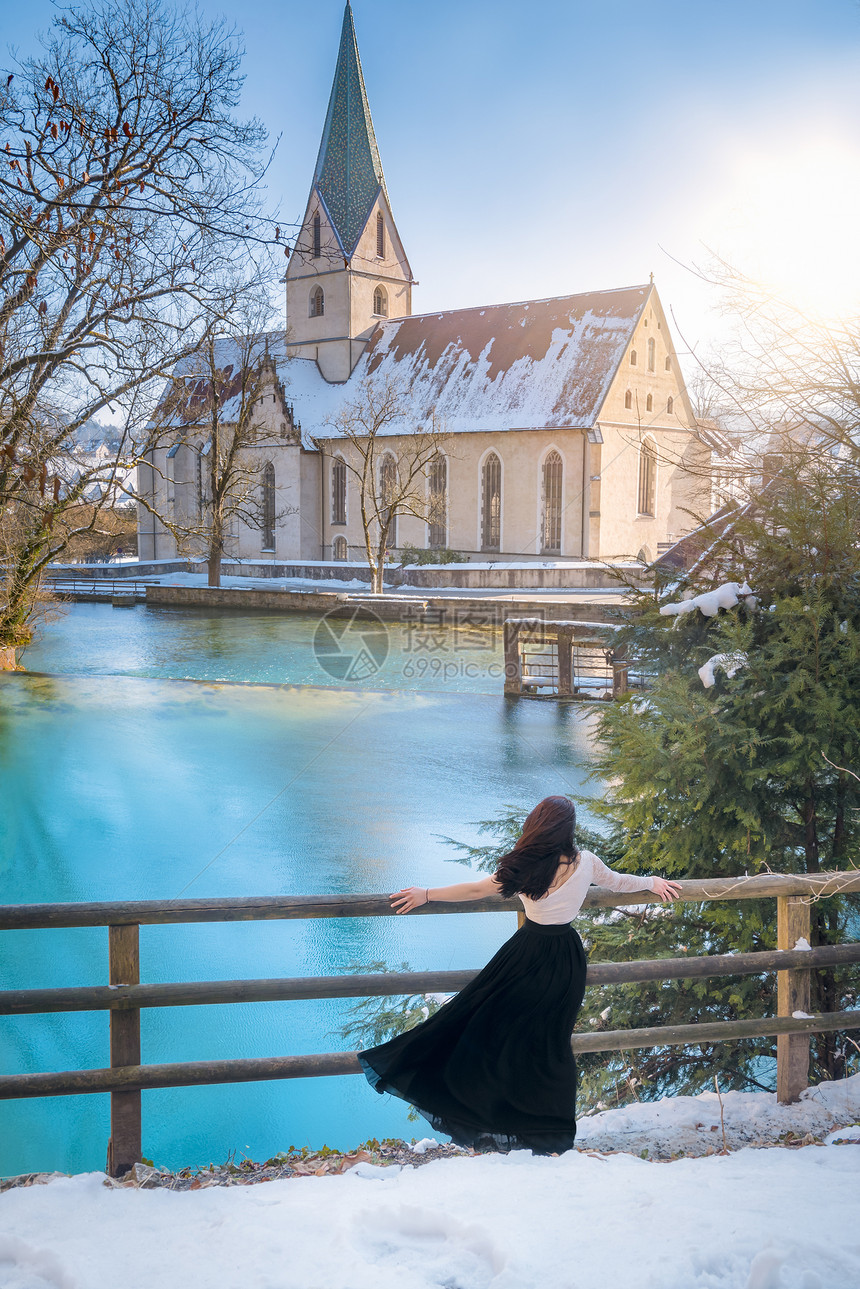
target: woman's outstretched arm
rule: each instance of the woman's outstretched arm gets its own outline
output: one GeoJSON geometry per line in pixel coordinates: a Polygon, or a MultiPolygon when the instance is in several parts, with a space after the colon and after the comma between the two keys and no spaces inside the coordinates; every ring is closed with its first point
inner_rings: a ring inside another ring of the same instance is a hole
{"type": "Polygon", "coordinates": [[[411,887],[398,891],[389,897],[396,913],[406,913],[422,906],[430,901],[451,902],[461,902],[477,900],[501,893],[495,876],[443,887],[429,888],[411,887]]]}

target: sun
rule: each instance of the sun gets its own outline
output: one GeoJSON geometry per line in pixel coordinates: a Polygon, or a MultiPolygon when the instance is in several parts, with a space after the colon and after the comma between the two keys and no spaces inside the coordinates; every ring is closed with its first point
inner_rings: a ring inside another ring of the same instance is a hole
{"type": "Polygon", "coordinates": [[[709,242],[733,267],[771,287],[780,297],[825,319],[860,315],[860,148],[852,142],[829,135],[810,135],[778,153],[741,148],[733,152],[727,170],[724,200],[708,213],[713,239],[709,242]]]}

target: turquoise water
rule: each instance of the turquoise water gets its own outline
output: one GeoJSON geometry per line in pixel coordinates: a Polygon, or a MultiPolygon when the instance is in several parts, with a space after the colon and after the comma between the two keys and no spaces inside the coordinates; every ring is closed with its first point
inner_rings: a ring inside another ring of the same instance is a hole
{"type": "MultiPolygon", "coordinates": [[[[391,891],[406,883],[442,884],[462,877],[439,833],[476,841],[476,823],[511,803],[526,807],[548,793],[583,789],[588,757],[588,723],[580,708],[502,698],[499,693],[407,689],[394,659],[395,689],[259,683],[276,670],[282,680],[312,675],[311,624],[302,620],[76,606],[28,650],[27,665],[53,676],[17,674],[0,677],[0,878],[5,902],[391,891]],[[163,679],[169,669],[205,680],[163,679]],[[211,683],[213,674],[254,683],[211,683]]],[[[430,918],[241,923],[141,928],[141,979],[156,981],[333,974],[377,959],[418,969],[479,967],[514,929],[513,914],[430,918]]],[[[362,1078],[353,1077],[144,1092],[144,1154],[172,1167],[225,1159],[232,1151],[262,1159],[290,1145],[350,1147],[371,1136],[424,1135],[400,1101],[376,1096],[362,1078]]],[[[141,1015],[144,1063],[336,1050],[346,1045],[337,1032],[352,1004],[347,1000],[145,1010],[141,1015]]],[[[104,1167],[110,1099],[98,1095],[0,1103],[0,1175],[39,1169],[69,1171],[104,1167]]],[[[107,981],[107,930],[87,929],[3,933],[0,939],[0,989],[97,984],[107,981]]],[[[9,1018],[0,1021],[0,1066],[6,1073],[108,1065],[108,1022],[105,1012],[9,1018]]]]}
{"type": "MultiPolygon", "coordinates": [[[[251,683],[341,686],[345,681],[327,671],[313,651],[320,615],[255,612],[241,615],[234,612],[140,605],[132,609],[112,609],[110,605],[80,603],[66,609],[40,633],[21,659],[29,671],[85,675],[106,674],[251,683]]],[[[502,632],[485,626],[478,612],[454,629],[406,623],[387,623],[381,628],[388,651],[380,666],[364,678],[350,676],[349,685],[358,687],[500,694],[503,682],[502,632]]]]}

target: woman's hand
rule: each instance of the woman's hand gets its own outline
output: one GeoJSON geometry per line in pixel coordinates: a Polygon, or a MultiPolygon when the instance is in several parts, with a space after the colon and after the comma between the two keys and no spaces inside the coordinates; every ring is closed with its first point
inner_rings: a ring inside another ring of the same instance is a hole
{"type": "Polygon", "coordinates": [[[396,913],[400,914],[407,913],[428,903],[428,893],[426,888],[410,887],[396,892],[389,897],[396,913]]]}
{"type": "Polygon", "coordinates": [[[666,880],[656,876],[652,878],[654,886],[654,893],[659,896],[663,902],[671,902],[679,897],[681,890],[679,883],[666,880]]]}

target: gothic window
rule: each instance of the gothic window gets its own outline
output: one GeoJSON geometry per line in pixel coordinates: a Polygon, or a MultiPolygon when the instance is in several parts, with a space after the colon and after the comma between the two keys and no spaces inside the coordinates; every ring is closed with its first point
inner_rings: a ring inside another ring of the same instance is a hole
{"type": "Polygon", "coordinates": [[[395,507],[397,488],[397,468],[394,456],[387,453],[382,460],[380,470],[380,498],[381,504],[380,511],[383,524],[388,519],[387,545],[390,550],[397,546],[397,519],[395,507]]]}
{"type": "Polygon", "coordinates": [[[554,449],[546,458],[543,464],[542,497],[542,525],[541,548],[543,553],[560,554],[561,549],[562,498],[563,465],[560,455],[554,449]]]}
{"type": "Polygon", "coordinates": [[[428,525],[428,546],[433,549],[445,547],[447,540],[447,460],[441,453],[437,453],[430,462],[428,473],[429,492],[428,525]]]}
{"type": "Polygon", "coordinates": [[[382,213],[378,211],[376,226],[377,246],[376,253],[378,258],[383,258],[385,254],[385,228],[384,219],[382,213]]]}
{"type": "Polygon", "coordinates": [[[670,396],[667,400],[667,413],[672,415],[674,407],[674,399],[670,396]]]}
{"type": "Polygon", "coordinates": [[[632,409],[632,392],[628,389],[625,394],[624,403],[625,409],[632,409]]]}
{"type": "Polygon", "coordinates": [[[495,453],[491,452],[483,464],[482,477],[481,550],[496,551],[500,549],[501,487],[501,460],[495,453]]]}
{"type": "Polygon", "coordinates": [[[347,473],[346,464],[342,458],[336,457],[333,462],[332,469],[332,484],[331,523],[336,524],[346,524],[346,507],[347,473]]]}
{"type": "Polygon", "coordinates": [[[322,287],[318,286],[311,293],[310,298],[309,317],[320,317],[324,316],[325,308],[325,302],[324,293],[322,287]]]}
{"type": "Polygon", "coordinates": [[[198,449],[196,453],[196,500],[197,514],[198,518],[202,518],[204,498],[203,463],[203,458],[202,449],[198,449]]]}
{"type": "Polygon", "coordinates": [[[649,393],[646,398],[646,411],[653,411],[653,396],[649,393]]]}
{"type": "Polygon", "coordinates": [[[387,317],[388,315],[388,306],[387,295],[383,287],[379,286],[374,290],[373,305],[373,315],[387,317]]]}
{"type": "Polygon", "coordinates": [[[321,258],[321,218],[318,212],[313,215],[313,258],[321,258]]]}
{"type": "Polygon", "coordinates": [[[273,465],[270,461],[264,467],[262,477],[262,549],[266,551],[274,551],[275,547],[275,470],[273,465]]]}
{"type": "Polygon", "coordinates": [[[647,367],[649,372],[653,372],[656,370],[655,361],[655,355],[656,347],[654,338],[649,338],[647,345],[647,367]]]}
{"type": "Polygon", "coordinates": [[[630,366],[637,366],[637,353],[636,349],[631,349],[630,354],[630,366]]]}
{"type": "Polygon", "coordinates": [[[334,540],[332,548],[332,555],[334,560],[339,561],[346,561],[348,558],[348,545],[346,537],[342,535],[338,535],[334,540]]]}
{"type": "Polygon", "coordinates": [[[665,359],[665,363],[664,365],[666,371],[671,371],[672,367],[671,357],[667,356],[665,359]]]}
{"type": "Polygon", "coordinates": [[[656,486],[656,473],[657,461],[656,448],[652,440],[647,439],[642,442],[640,450],[638,488],[638,513],[643,515],[654,516],[655,512],[656,486]]]}

